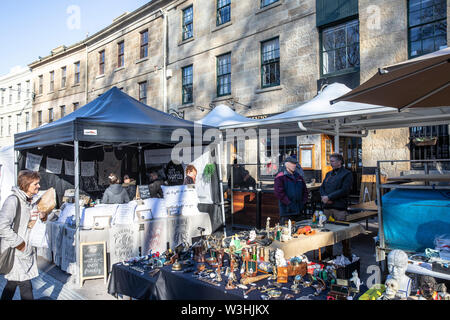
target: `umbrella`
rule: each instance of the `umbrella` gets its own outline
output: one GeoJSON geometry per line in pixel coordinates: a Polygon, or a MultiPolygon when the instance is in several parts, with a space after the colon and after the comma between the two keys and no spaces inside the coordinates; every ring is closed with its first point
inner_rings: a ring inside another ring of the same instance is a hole
{"type": "Polygon", "coordinates": [[[450,106],[450,48],[446,48],[414,59],[379,69],[378,73],[361,85],[348,93],[332,101],[331,104],[341,101],[348,101],[379,105],[397,108],[400,110],[407,108],[417,108],[440,107],[450,106]]]}

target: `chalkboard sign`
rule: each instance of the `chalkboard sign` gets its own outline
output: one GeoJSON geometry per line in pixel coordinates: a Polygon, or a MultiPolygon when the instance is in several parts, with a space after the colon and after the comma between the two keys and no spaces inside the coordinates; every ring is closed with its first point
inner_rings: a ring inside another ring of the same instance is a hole
{"type": "Polygon", "coordinates": [[[148,185],[138,185],[137,191],[139,199],[147,199],[151,197],[149,187],[148,185]]]}
{"type": "Polygon", "coordinates": [[[82,288],[84,280],[91,279],[104,278],[105,285],[107,281],[106,250],[106,242],[100,242],[80,243],[80,262],[81,266],[80,270],[81,278],[80,285],[82,288]]]}

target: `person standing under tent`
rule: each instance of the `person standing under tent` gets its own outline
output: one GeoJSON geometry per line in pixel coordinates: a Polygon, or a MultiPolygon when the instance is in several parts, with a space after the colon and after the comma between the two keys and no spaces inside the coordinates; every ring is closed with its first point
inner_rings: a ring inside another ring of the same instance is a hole
{"type": "Polygon", "coordinates": [[[116,174],[112,173],[109,176],[110,185],[105,191],[103,197],[101,201],[102,204],[121,204],[128,203],[130,200],[129,196],[127,192],[120,183],[120,179],[118,178],[116,174]]]}
{"type": "MultiPolygon", "coordinates": [[[[348,197],[351,191],[353,180],[352,173],[343,166],[344,160],[342,155],[336,153],[330,155],[330,162],[333,169],[327,173],[320,188],[321,201],[323,202],[324,213],[328,219],[332,216],[335,220],[344,221],[346,220],[347,210],[349,204],[348,197]]],[[[351,257],[350,239],[342,240],[343,250],[343,254],[347,257],[351,257]]],[[[333,245],[326,247],[325,257],[332,257],[333,253],[333,245]]]]}
{"type": "Polygon", "coordinates": [[[295,221],[299,218],[308,199],[308,190],[304,179],[297,169],[297,160],[293,157],[289,157],[285,159],[285,165],[284,170],[278,173],[274,181],[274,192],[279,201],[280,225],[284,225],[289,220],[295,221]]]}

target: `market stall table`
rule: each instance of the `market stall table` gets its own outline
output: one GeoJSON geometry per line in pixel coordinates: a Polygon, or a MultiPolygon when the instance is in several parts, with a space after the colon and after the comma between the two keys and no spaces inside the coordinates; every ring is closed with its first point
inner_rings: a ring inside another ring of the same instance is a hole
{"type": "MultiPolygon", "coordinates": [[[[322,229],[317,228],[315,234],[311,235],[301,235],[286,242],[282,242],[274,240],[270,246],[271,248],[283,250],[285,258],[290,258],[301,255],[307,252],[338,243],[344,240],[352,238],[364,232],[363,228],[360,224],[352,223],[348,223],[348,225],[340,225],[329,223],[325,223],[322,229]],[[330,231],[323,231],[324,228],[330,231]]],[[[305,225],[310,225],[310,220],[306,220],[296,224],[305,225]]]]}
{"type": "MultiPolygon", "coordinates": [[[[193,277],[194,272],[172,271],[172,265],[163,267],[154,277],[150,277],[149,272],[139,272],[131,266],[125,266],[121,263],[113,265],[113,271],[110,278],[108,288],[108,293],[113,295],[122,294],[133,298],[140,299],[173,300],[262,300],[261,295],[265,294],[256,290],[250,291],[245,299],[244,294],[246,290],[238,288],[231,290],[225,290],[227,279],[222,273],[222,281],[219,286],[210,284],[193,277]]],[[[280,297],[271,300],[284,300],[285,294],[293,294],[291,300],[326,300],[328,290],[324,290],[318,296],[314,295],[315,289],[311,287],[304,288],[300,285],[300,293],[295,294],[289,289],[293,283],[292,278],[290,282],[281,284],[280,288],[273,288],[281,292],[280,297]]],[[[263,286],[270,287],[269,283],[273,284],[277,282],[265,279],[255,283],[257,288],[263,286]]],[[[253,287],[252,285],[246,285],[249,289],[253,287]]]]}

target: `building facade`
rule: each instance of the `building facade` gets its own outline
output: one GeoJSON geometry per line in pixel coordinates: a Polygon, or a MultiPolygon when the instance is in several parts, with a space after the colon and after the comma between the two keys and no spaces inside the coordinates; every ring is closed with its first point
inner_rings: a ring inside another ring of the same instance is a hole
{"type": "MultiPolygon", "coordinates": [[[[113,86],[117,86],[128,94],[148,105],[190,120],[199,120],[218,104],[225,103],[244,116],[262,118],[289,110],[312,98],[327,84],[340,81],[352,89],[369,79],[379,68],[444,48],[449,42],[450,0],[250,0],[246,1],[228,0],[206,1],[202,0],[152,1],[132,12],[120,16],[107,27],[79,43],[67,48],[63,47],[53,50],[51,55],[30,64],[33,76],[35,99],[33,103],[33,127],[52,121],[96,98],[113,86]]],[[[320,181],[329,168],[329,155],[333,152],[343,153],[347,167],[354,171],[356,193],[363,174],[373,175],[376,160],[393,159],[449,158],[448,124],[434,128],[407,128],[370,131],[366,137],[341,137],[338,151],[334,147],[334,137],[325,135],[281,137],[279,162],[288,155],[300,155],[300,150],[312,150],[315,156],[306,172],[308,178],[320,181]],[[410,138],[428,135],[439,135],[439,144],[432,150],[411,149],[410,138]]],[[[253,163],[257,162],[256,143],[247,140],[242,162],[253,163]]],[[[228,147],[227,161],[230,161],[237,144],[228,147]]],[[[268,139],[260,143],[259,149],[264,152],[270,143],[268,139]]]]}
{"type": "Polygon", "coordinates": [[[10,73],[0,78],[0,147],[6,146],[14,144],[14,134],[30,130],[33,124],[32,119],[32,75],[30,69],[26,67],[13,68],[10,73]]]}

